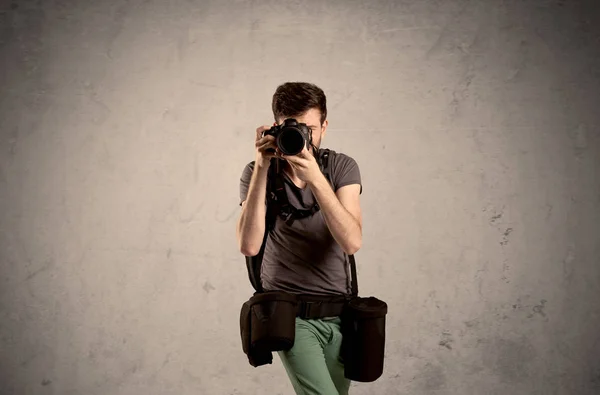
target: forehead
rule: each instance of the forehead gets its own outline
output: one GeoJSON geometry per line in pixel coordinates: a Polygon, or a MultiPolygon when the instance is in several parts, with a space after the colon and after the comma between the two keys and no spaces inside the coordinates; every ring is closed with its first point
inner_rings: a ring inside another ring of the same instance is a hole
{"type": "Polygon", "coordinates": [[[308,126],[311,127],[319,127],[320,123],[321,114],[319,110],[314,108],[309,110],[303,114],[295,117],[296,120],[300,123],[304,123],[308,126]]]}

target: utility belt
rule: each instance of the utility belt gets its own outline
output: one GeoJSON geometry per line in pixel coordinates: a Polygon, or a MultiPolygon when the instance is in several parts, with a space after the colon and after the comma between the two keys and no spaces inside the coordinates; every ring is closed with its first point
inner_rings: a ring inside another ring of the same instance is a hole
{"type": "Polygon", "coordinates": [[[370,383],[380,377],[383,371],[385,340],[385,319],[387,312],[387,303],[373,297],[298,295],[280,291],[256,292],[242,307],[240,317],[240,327],[243,351],[248,357],[250,364],[255,367],[272,363],[272,351],[287,351],[293,347],[295,338],[295,318],[312,319],[340,316],[341,320],[341,330],[343,338],[340,354],[344,362],[346,379],[370,383]]]}

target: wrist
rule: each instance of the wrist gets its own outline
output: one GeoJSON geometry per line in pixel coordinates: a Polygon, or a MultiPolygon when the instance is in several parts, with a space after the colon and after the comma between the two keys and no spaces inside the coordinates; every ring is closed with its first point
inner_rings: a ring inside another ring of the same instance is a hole
{"type": "Polygon", "coordinates": [[[255,160],[255,164],[254,171],[260,175],[267,175],[270,164],[270,160],[260,159],[257,158],[256,162],[255,160]]]}
{"type": "Polygon", "coordinates": [[[315,173],[315,175],[308,180],[307,179],[307,183],[311,189],[317,189],[323,187],[323,186],[328,184],[328,183],[325,177],[321,171],[315,173]]]}

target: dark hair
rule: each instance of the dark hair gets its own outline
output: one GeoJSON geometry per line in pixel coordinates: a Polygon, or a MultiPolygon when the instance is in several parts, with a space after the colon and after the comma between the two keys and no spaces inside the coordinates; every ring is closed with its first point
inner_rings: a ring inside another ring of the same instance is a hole
{"type": "Polygon", "coordinates": [[[315,108],[319,110],[321,114],[321,126],[327,118],[326,97],[322,89],[313,84],[304,82],[287,82],[277,87],[272,99],[272,109],[276,123],[280,119],[291,117],[299,116],[311,109],[315,108]]]}

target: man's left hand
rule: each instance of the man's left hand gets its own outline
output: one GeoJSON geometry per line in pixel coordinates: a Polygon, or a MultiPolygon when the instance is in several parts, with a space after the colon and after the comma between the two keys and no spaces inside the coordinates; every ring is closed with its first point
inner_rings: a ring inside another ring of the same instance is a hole
{"type": "Polygon", "coordinates": [[[310,153],[306,147],[298,154],[293,156],[281,155],[281,157],[287,161],[294,170],[299,179],[310,184],[310,183],[315,181],[322,173],[316,160],[313,154],[310,153]]]}

